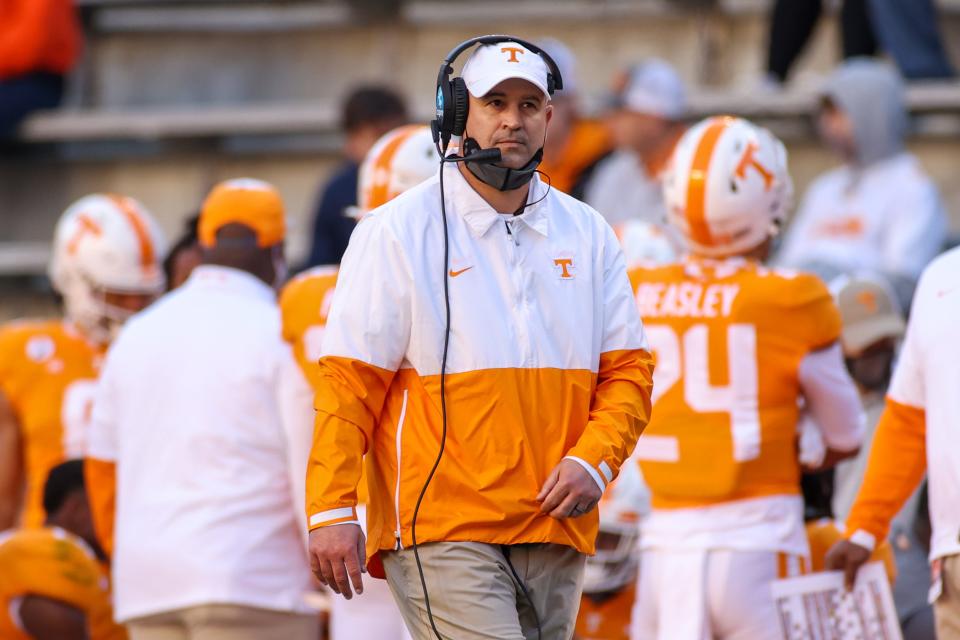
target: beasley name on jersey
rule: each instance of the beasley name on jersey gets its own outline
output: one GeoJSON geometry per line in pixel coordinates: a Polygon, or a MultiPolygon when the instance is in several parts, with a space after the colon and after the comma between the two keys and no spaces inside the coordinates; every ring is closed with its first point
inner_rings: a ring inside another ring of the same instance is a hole
{"type": "Polygon", "coordinates": [[[840,329],[840,316],[826,286],[812,275],[768,269],[757,263],[740,258],[717,261],[690,258],[686,262],[655,268],[636,268],[629,273],[646,331],[657,362],[654,373],[653,416],[637,447],[637,455],[652,491],[654,508],[690,507],[754,497],[798,493],[799,469],[796,450],[800,364],[805,355],[836,342],[840,329]]]}

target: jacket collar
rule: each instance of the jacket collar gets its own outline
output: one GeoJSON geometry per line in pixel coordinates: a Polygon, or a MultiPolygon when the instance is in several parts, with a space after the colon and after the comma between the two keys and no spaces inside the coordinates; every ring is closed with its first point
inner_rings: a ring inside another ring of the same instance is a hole
{"type": "MultiPolygon", "coordinates": [[[[477,193],[460,172],[458,165],[448,164],[441,169],[447,172],[444,176],[454,211],[464,219],[474,236],[478,238],[484,236],[495,223],[502,219],[501,214],[492,207],[477,193]]],[[[521,215],[513,217],[514,220],[547,237],[549,228],[545,196],[550,188],[541,181],[538,174],[531,179],[527,202],[531,203],[521,215]]]]}
{"type": "Polygon", "coordinates": [[[218,265],[205,264],[197,267],[191,273],[185,286],[196,287],[212,287],[222,290],[226,290],[273,302],[277,299],[275,290],[255,276],[242,270],[218,265]]]}

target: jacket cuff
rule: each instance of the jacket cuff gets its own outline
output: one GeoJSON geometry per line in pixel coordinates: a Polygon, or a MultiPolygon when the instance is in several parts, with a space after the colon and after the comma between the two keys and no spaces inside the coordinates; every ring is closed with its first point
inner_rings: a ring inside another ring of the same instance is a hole
{"type": "Polygon", "coordinates": [[[575,456],[565,456],[564,459],[572,460],[580,465],[587,471],[597,484],[601,491],[605,490],[607,485],[613,478],[613,474],[611,468],[602,460],[599,466],[599,471],[583,459],[575,456]]]}
{"type": "Polygon", "coordinates": [[[318,528],[340,524],[360,524],[355,507],[343,507],[326,510],[308,515],[308,528],[311,530],[318,528]]]}
{"type": "Polygon", "coordinates": [[[847,540],[872,552],[876,546],[876,537],[872,534],[862,529],[858,529],[851,534],[847,540]]]}

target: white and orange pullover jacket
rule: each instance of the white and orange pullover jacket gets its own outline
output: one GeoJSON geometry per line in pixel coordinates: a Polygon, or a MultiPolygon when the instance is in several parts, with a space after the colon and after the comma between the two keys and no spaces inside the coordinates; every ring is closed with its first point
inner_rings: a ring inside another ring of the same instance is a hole
{"type": "Polygon", "coordinates": [[[930,560],[960,553],[960,386],[960,249],[953,249],[932,262],[921,276],[912,305],[909,323],[897,366],[888,392],[887,405],[876,430],[863,482],[847,520],[846,530],[853,542],[872,548],[887,536],[891,521],[927,473],[932,534],[930,560]]]}
{"type": "MultiPolygon", "coordinates": [[[[446,385],[448,428],[445,452],[417,518],[417,541],[469,541],[503,544],[550,542],[592,554],[598,527],[597,512],[575,519],[556,520],[540,513],[536,497],[551,470],[565,457],[579,462],[602,488],[611,481],[631,452],[650,415],[652,363],[616,236],[598,213],[574,199],[533,179],[526,211],[520,216],[498,214],[474,191],[453,165],[444,174],[450,248],[449,285],[451,327],[446,385]]],[[[307,471],[307,515],[310,529],[356,520],[357,488],[364,453],[370,493],[367,554],[409,546],[414,506],[438,452],[441,432],[440,376],[445,327],[443,233],[438,175],[371,213],[354,234],[343,261],[325,333],[313,447],[307,471]]]]}

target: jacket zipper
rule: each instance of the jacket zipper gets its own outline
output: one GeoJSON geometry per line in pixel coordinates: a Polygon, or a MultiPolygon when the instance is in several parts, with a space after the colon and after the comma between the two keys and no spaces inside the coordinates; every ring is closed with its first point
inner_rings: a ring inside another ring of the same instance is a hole
{"type": "Polygon", "coordinates": [[[405,418],[408,396],[408,391],[404,389],[401,411],[398,422],[396,438],[396,452],[397,472],[395,490],[395,505],[396,523],[395,536],[397,549],[403,549],[401,534],[400,511],[400,485],[401,463],[401,450],[402,434],[405,418]]]}

